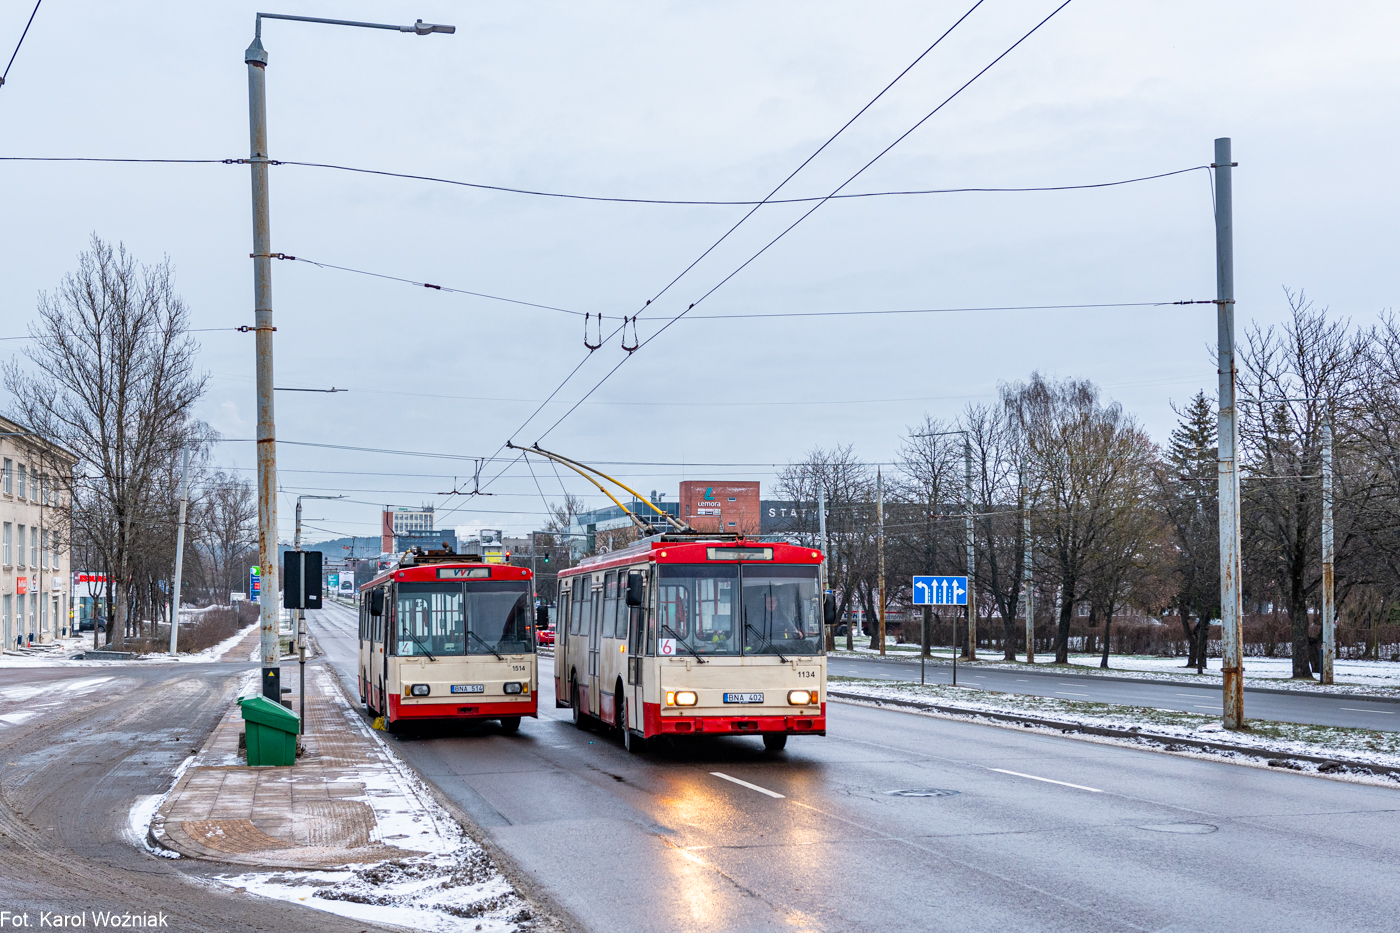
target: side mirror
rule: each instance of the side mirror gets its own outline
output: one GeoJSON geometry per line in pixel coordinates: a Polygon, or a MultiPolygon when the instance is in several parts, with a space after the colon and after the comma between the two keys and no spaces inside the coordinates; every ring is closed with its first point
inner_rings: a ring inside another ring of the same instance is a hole
{"type": "Polygon", "coordinates": [[[824,617],[824,621],[826,625],[835,625],[837,621],[837,606],[834,594],[829,593],[825,595],[823,611],[824,617]]]}
{"type": "Polygon", "coordinates": [[[627,582],[626,605],[633,608],[643,606],[645,602],[645,581],[642,572],[629,572],[627,582]]]}
{"type": "Polygon", "coordinates": [[[369,607],[370,615],[376,617],[382,616],[384,612],[385,595],[382,589],[376,589],[370,592],[369,607]]]}

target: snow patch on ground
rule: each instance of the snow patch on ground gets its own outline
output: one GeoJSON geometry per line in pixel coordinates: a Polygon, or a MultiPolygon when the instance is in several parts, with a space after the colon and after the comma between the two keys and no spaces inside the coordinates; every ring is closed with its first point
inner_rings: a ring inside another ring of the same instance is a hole
{"type": "MultiPolygon", "coordinates": [[[[830,687],[842,693],[857,694],[876,703],[883,699],[930,702],[973,716],[979,713],[1018,714],[1071,726],[1088,726],[1140,732],[1145,736],[1159,739],[1186,738],[1201,741],[1214,741],[1274,755],[1303,755],[1333,758],[1340,763],[1400,768],[1400,733],[1252,720],[1248,731],[1228,732],[1222,729],[1218,716],[985,691],[972,688],[833,679],[830,687]]],[[[1299,762],[1297,770],[1318,770],[1317,764],[1299,762]]],[[[1378,782],[1394,787],[1398,781],[1382,776],[1378,782]]],[[[1107,741],[1132,741],[1101,737],[1107,741]]]]}
{"type": "MultiPolygon", "coordinates": [[[[1293,681],[1291,659],[1246,657],[1244,661],[1246,686],[1314,693],[1336,693],[1353,695],[1400,696],[1400,663],[1385,661],[1337,660],[1334,667],[1335,685],[1324,686],[1314,681],[1293,681]]],[[[1220,685],[1221,658],[1208,659],[1206,674],[1184,666],[1184,658],[1110,655],[1110,669],[1099,668],[1101,656],[1079,654],[1068,657],[1074,675],[1121,677],[1198,685],[1220,685]]],[[[851,652],[841,648],[829,653],[829,657],[871,659],[907,662],[919,660],[917,645],[889,645],[883,659],[877,649],[858,647],[851,652]]],[[[1065,666],[1049,664],[1044,659],[1030,668],[1023,662],[989,660],[984,658],[975,662],[958,661],[960,668],[979,669],[1066,671],[1065,666]]],[[[945,647],[940,655],[936,649],[929,660],[947,664],[952,658],[945,647]]]]}
{"type": "Polygon", "coordinates": [[[177,859],[182,857],[179,853],[151,844],[149,836],[149,828],[165,799],[178,782],[183,774],[196,760],[196,756],[191,756],[186,758],[176,770],[169,789],[161,794],[141,796],[136,799],[128,813],[128,818],[124,834],[129,843],[157,857],[177,859]]]}
{"type": "MultiPolygon", "coordinates": [[[[380,923],[426,931],[480,931],[507,933],[532,927],[533,909],[519,897],[488,856],[436,802],[428,788],[345,699],[328,667],[315,669],[316,687],[333,699],[344,718],[344,726],[373,742],[377,760],[367,767],[347,773],[341,780],[364,784],[365,795],[346,799],[364,802],[374,811],[374,840],[419,854],[345,870],[254,872],[218,877],[220,882],[255,894],[323,910],[368,923],[380,923]]],[[[256,690],[258,678],[250,671],[241,691],[246,695],[256,690]]],[[[201,765],[219,764],[205,759],[201,765]]]]}
{"type": "Polygon", "coordinates": [[[251,893],[319,909],[357,920],[441,933],[469,930],[508,933],[530,927],[533,910],[515,895],[510,885],[480,848],[469,842],[451,852],[388,861],[353,870],[259,873],[220,877],[221,882],[251,893]]]}

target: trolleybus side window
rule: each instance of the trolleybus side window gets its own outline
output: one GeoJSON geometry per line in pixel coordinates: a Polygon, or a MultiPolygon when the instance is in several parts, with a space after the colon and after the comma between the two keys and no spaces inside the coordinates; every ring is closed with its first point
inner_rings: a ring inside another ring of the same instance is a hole
{"type": "Polygon", "coordinates": [[[656,646],[658,616],[659,614],[656,610],[656,573],[654,569],[650,577],[647,593],[646,612],[647,635],[646,640],[646,656],[655,656],[656,646]]]}
{"type": "Polygon", "coordinates": [[[609,571],[604,575],[601,633],[602,637],[616,637],[616,619],[619,600],[618,595],[618,572],[609,571]]]}
{"type": "Polygon", "coordinates": [[[576,635],[580,633],[583,614],[583,606],[589,589],[587,576],[574,577],[572,594],[573,598],[573,608],[570,629],[570,634],[576,635]]]}
{"type": "Polygon", "coordinates": [[[744,564],[742,570],[742,606],[746,655],[819,655],[823,647],[817,569],[812,566],[744,564]]]}
{"type": "Polygon", "coordinates": [[[738,627],[738,614],[735,602],[738,579],[738,565],[660,565],[659,636],[661,643],[659,654],[666,656],[682,656],[688,649],[698,654],[715,654],[736,655],[742,652],[742,635],[738,627]],[[667,644],[672,640],[682,642],[685,648],[667,644]]]}

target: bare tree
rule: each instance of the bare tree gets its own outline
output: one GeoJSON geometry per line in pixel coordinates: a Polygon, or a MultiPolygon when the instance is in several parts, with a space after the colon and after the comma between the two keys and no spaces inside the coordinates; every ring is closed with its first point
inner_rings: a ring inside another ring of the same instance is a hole
{"type": "Polygon", "coordinates": [[[201,490],[199,516],[199,549],[207,556],[209,568],[209,594],[216,602],[227,603],[231,593],[241,588],[243,568],[249,555],[255,552],[257,504],[252,484],[247,480],[218,470],[212,475],[201,490]]]}
{"type": "MultiPolygon", "coordinates": [[[[909,429],[898,453],[899,473],[894,483],[895,517],[892,553],[897,574],[904,579],[918,574],[936,573],[947,567],[960,565],[964,553],[961,517],[953,515],[964,498],[962,441],[949,424],[926,415],[922,423],[909,429]]],[[[926,656],[930,654],[935,611],[926,605],[923,610],[921,653],[926,656]]]]}
{"type": "MultiPolygon", "coordinates": [[[[1292,636],[1293,677],[1311,679],[1314,638],[1309,622],[1309,599],[1319,586],[1320,476],[1322,425],[1329,411],[1339,414],[1356,408],[1369,347],[1365,335],[1353,332],[1346,320],[1329,320],[1325,309],[1316,309],[1303,293],[1285,292],[1291,313],[1284,326],[1249,330],[1241,354],[1242,417],[1240,429],[1247,474],[1243,489],[1246,555],[1262,571],[1279,580],[1288,609],[1292,636]]],[[[1360,540],[1353,536],[1338,536],[1338,553],[1340,557],[1360,540]]],[[[1336,427],[1340,442],[1346,444],[1347,421],[1338,419],[1336,427]]]]}
{"type": "Polygon", "coordinates": [[[205,388],[205,377],[195,372],[196,343],[187,335],[189,310],[174,290],[174,273],[168,259],[154,266],[141,265],[119,245],[115,249],[93,234],[90,250],[80,255],[78,270],[67,275],[54,293],[39,296],[39,320],[29,328],[34,339],[26,351],[28,367],[12,358],[3,371],[18,417],[43,436],[80,455],[79,477],[73,489],[75,523],[86,525],[92,543],[101,550],[116,587],[116,619],[108,634],[119,648],[126,632],[135,556],[161,466],[170,464],[196,431],[190,412],[205,388]],[[87,523],[75,516],[91,511],[97,518],[87,523]]]}

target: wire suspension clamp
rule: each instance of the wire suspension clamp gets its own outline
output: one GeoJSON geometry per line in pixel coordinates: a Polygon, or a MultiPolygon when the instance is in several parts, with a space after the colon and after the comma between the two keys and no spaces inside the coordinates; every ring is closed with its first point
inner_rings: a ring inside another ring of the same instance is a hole
{"type": "Polygon", "coordinates": [[[624,316],[622,328],[621,348],[626,351],[629,355],[639,348],[640,343],[636,327],[636,322],[637,316],[635,315],[630,318],[624,316]],[[632,328],[632,342],[629,346],[627,339],[627,326],[630,320],[632,328]]]}
{"type": "Polygon", "coordinates": [[[584,346],[591,352],[601,347],[602,343],[601,329],[602,325],[602,316],[601,311],[598,317],[598,335],[596,343],[590,343],[588,337],[588,323],[591,316],[591,312],[585,314],[584,342],[584,346]]]}
{"type": "Polygon", "coordinates": [[[278,252],[280,253],[250,254],[250,258],[266,258],[273,259],[294,261],[297,257],[292,255],[278,252]]]}
{"type": "Polygon", "coordinates": [[[274,326],[266,325],[244,325],[236,328],[237,331],[243,333],[249,332],[264,331],[274,332],[278,329],[274,326]]]}

